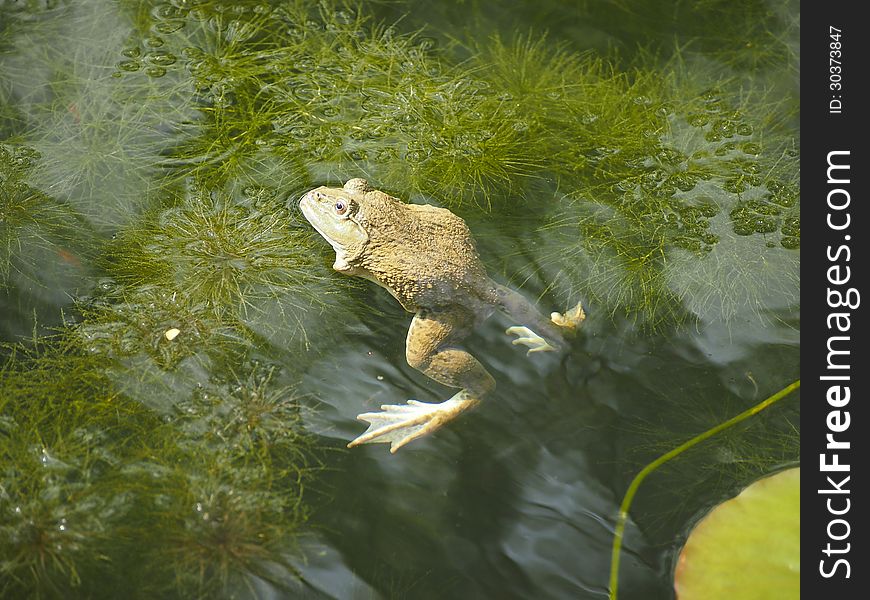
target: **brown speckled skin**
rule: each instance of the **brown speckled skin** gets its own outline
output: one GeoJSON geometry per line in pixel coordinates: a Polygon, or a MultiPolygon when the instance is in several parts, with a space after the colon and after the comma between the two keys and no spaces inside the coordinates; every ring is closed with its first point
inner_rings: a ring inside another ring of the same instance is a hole
{"type": "Polygon", "coordinates": [[[342,197],[355,201],[359,207],[356,220],[369,236],[364,247],[348,249],[347,261],[350,268],[342,272],[371,279],[392,293],[407,311],[416,312],[422,308],[435,309],[459,304],[477,312],[496,303],[496,285],[490,281],[478,256],[471,233],[463,220],[448,210],[427,205],[406,204],[378,190],[357,191],[323,187],[318,190],[332,201],[342,197]]]}

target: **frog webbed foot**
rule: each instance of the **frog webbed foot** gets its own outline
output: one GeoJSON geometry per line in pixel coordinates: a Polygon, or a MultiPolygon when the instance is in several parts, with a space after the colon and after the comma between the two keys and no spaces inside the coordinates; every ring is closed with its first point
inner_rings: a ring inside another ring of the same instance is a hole
{"type": "Polygon", "coordinates": [[[369,423],[368,430],[348,444],[348,448],[367,443],[391,443],[390,452],[394,453],[408,443],[436,430],[478,402],[463,390],[448,400],[441,403],[426,403],[410,399],[405,405],[381,405],[381,412],[366,413],[358,415],[358,419],[369,423]]]}
{"type": "Polygon", "coordinates": [[[536,352],[554,351],[558,349],[545,339],[526,326],[511,326],[504,332],[508,335],[515,335],[518,337],[512,341],[512,345],[522,345],[530,347],[526,355],[536,352]]]}
{"type": "Polygon", "coordinates": [[[563,328],[573,333],[582,323],[585,320],[586,316],[581,303],[579,301],[574,308],[568,310],[564,313],[554,312],[551,313],[551,321],[558,326],[563,328]]]}

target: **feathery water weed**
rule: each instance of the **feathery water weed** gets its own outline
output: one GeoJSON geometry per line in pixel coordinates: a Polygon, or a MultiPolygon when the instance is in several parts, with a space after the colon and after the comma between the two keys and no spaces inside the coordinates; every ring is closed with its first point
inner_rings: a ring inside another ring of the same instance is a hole
{"type": "Polygon", "coordinates": [[[123,43],[128,28],[117,11],[108,10],[99,2],[84,2],[58,7],[59,18],[24,24],[12,34],[16,52],[0,63],[0,71],[9,82],[10,95],[22,111],[19,138],[41,154],[28,180],[30,185],[71,206],[101,231],[110,232],[134,219],[148,207],[153,198],[147,191],[157,188],[161,153],[176,142],[178,124],[192,117],[184,82],[165,80],[133,81],[114,78],[117,47],[123,43]]]}
{"type": "Polygon", "coordinates": [[[278,367],[240,356],[227,357],[233,367],[215,371],[223,375],[182,367],[165,391],[170,401],[159,408],[122,394],[111,373],[116,362],[93,346],[84,351],[76,335],[62,334],[51,340],[40,340],[30,351],[18,345],[0,371],[0,454],[5,465],[0,488],[1,590],[4,594],[33,593],[60,596],[110,597],[132,581],[141,592],[169,597],[227,593],[240,582],[263,578],[283,587],[293,585],[297,573],[287,561],[308,511],[301,495],[317,468],[312,441],[301,429],[300,407],[291,388],[279,382],[278,367]]]}
{"type": "Polygon", "coordinates": [[[294,224],[282,198],[275,191],[251,186],[237,192],[209,191],[193,187],[187,191],[177,205],[160,209],[139,226],[122,231],[110,251],[113,262],[110,268],[126,285],[135,286],[153,284],[177,294],[178,301],[192,307],[199,306],[217,316],[227,313],[240,316],[250,309],[254,298],[275,298],[290,287],[305,299],[316,300],[317,290],[311,286],[323,275],[307,249],[313,233],[294,224]]]}

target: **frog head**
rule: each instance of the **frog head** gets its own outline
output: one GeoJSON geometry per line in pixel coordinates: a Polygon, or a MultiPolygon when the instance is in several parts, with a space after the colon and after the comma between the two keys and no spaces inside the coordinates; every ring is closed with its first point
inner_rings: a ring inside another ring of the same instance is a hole
{"type": "Polygon", "coordinates": [[[348,271],[352,269],[351,262],[362,255],[369,240],[369,236],[365,228],[365,218],[366,194],[372,191],[366,180],[357,178],[348,180],[342,188],[319,187],[308,192],[300,199],[300,207],[305,217],[324,239],[332,246],[336,253],[336,258],[333,268],[338,271],[348,271]]]}

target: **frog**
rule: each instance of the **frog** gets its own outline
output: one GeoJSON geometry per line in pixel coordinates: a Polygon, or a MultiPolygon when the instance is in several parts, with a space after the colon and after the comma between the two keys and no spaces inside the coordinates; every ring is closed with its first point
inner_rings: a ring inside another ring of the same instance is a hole
{"type": "Polygon", "coordinates": [[[478,253],[474,239],[465,221],[448,209],[428,204],[407,203],[371,186],[365,178],[351,178],[341,187],[320,186],[307,192],[298,201],[303,216],[336,253],[332,269],[342,274],[368,279],[388,291],[406,311],[413,314],[405,342],[405,357],[409,366],[437,382],[460,391],[439,404],[410,399],[405,404],[382,405],[379,412],[362,413],[356,418],[369,424],[367,430],[346,445],[350,448],[369,443],[390,443],[390,453],[396,452],[408,443],[436,431],[478,404],[495,390],[495,380],[479,360],[460,345],[477,326],[499,310],[516,323],[505,330],[514,345],[526,346],[528,354],[559,351],[576,332],[587,316],[581,303],[563,313],[553,311],[548,319],[523,294],[490,278],[478,253]]]}

